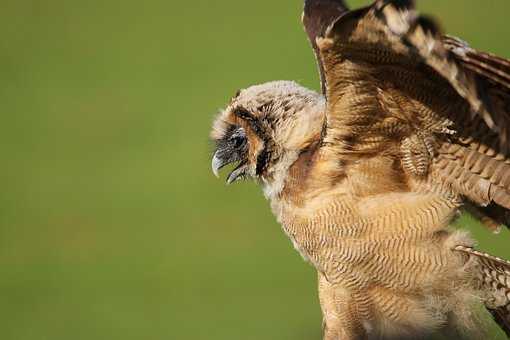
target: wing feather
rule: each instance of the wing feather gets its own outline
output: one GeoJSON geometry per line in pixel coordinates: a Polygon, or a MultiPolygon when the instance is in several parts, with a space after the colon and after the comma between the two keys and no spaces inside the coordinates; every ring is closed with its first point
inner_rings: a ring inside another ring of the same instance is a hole
{"type": "MultiPolygon", "coordinates": [[[[342,14],[324,30],[324,23],[315,31],[323,34],[310,35],[310,39],[316,38],[315,45],[323,72],[325,90],[328,100],[325,131],[322,143],[324,156],[342,164],[340,171],[349,172],[348,168],[361,160],[382,157],[395,162],[373,162],[386,166],[369,170],[380,175],[393,173],[399,166],[403,174],[395,177],[395,181],[407,181],[410,191],[415,180],[427,181],[441,187],[445,186],[474,203],[481,214],[498,223],[509,223],[510,199],[510,61],[472,49],[456,38],[442,36],[441,31],[433,20],[418,15],[412,1],[381,0],[368,7],[342,14]]],[[[374,187],[374,183],[367,183],[366,187],[374,187]]]]}
{"type": "Polygon", "coordinates": [[[344,13],[348,11],[348,8],[342,0],[305,0],[303,15],[302,20],[305,30],[315,53],[321,80],[321,86],[323,94],[325,94],[326,86],[323,66],[319,56],[319,51],[316,43],[316,39],[321,36],[323,36],[326,30],[331,24],[333,22],[344,13]]]}
{"type": "Polygon", "coordinates": [[[485,305],[487,309],[492,315],[494,319],[506,334],[510,338],[510,262],[470,248],[462,246],[457,246],[454,250],[465,254],[475,261],[477,266],[476,279],[481,287],[488,294],[485,298],[485,305]]]}
{"type": "Polygon", "coordinates": [[[495,85],[499,85],[507,89],[510,89],[510,61],[489,53],[477,51],[472,48],[465,42],[455,37],[449,36],[445,36],[443,39],[444,46],[453,53],[454,57],[461,61],[463,66],[467,69],[471,70],[479,76],[495,85]]]}

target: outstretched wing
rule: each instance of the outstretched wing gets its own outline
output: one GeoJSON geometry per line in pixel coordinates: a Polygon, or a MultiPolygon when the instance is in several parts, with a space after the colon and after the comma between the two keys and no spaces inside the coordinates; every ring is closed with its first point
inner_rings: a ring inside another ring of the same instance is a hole
{"type": "Polygon", "coordinates": [[[325,94],[326,88],[324,70],[320,57],[318,48],[316,43],[316,39],[324,35],[328,27],[338,18],[344,13],[348,12],[348,9],[343,0],[305,0],[304,9],[302,19],[302,21],[311,44],[315,53],[321,80],[321,86],[323,94],[325,94]]]}
{"type": "MultiPolygon", "coordinates": [[[[323,157],[339,164],[336,168],[341,175],[351,177],[355,194],[368,195],[395,190],[442,190],[456,193],[468,199],[474,211],[480,214],[488,226],[503,223],[510,225],[510,61],[485,53],[475,51],[459,40],[442,36],[438,27],[433,21],[417,14],[412,1],[398,0],[378,0],[371,6],[342,14],[324,30],[324,23],[317,24],[318,29],[308,29],[310,37],[318,36],[314,42],[324,74],[324,84],[328,100],[326,124],[322,142],[323,157]]],[[[326,23],[331,17],[320,16],[326,23]]],[[[308,1],[309,9],[314,1],[308,1]]]]}

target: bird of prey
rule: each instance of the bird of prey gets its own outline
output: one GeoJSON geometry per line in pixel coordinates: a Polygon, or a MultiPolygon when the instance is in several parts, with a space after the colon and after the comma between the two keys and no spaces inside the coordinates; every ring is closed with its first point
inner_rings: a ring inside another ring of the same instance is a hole
{"type": "Polygon", "coordinates": [[[276,217],[300,254],[316,268],[325,339],[427,339],[438,335],[453,339],[485,339],[480,322],[483,305],[506,333],[510,335],[510,263],[477,250],[468,233],[449,226],[462,209],[467,209],[491,230],[510,223],[510,61],[475,49],[457,38],[443,35],[434,20],[418,14],[411,0],[378,0],[366,7],[350,11],[342,0],[304,0],[303,24],[317,58],[323,93],[314,92],[290,81],[275,81],[240,90],[215,120],[211,135],[216,144],[212,167],[215,174],[226,164],[238,164],[226,180],[231,183],[241,178],[251,178],[260,183],[276,217]]]}

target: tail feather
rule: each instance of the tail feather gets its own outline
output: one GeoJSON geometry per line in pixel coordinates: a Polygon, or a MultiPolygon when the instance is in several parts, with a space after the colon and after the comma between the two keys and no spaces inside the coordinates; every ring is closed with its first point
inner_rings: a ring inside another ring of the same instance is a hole
{"type": "Polygon", "coordinates": [[[496,322],[510,339],[510,262],[497,257],[492,256],[486,253],[480,252],[468,247],[462,246],[457,246],[455,250],[466,254],[476,259],[478,265],[477,280],[479,287],[485,295],[485,305],[487,309],[492,315],[496,322]]]}

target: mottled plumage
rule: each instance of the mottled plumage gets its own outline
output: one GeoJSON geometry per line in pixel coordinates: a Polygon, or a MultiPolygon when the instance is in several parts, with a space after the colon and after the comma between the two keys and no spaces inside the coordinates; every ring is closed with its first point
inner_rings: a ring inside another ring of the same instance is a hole
{"type": "Polygon", "coordinates": [[[243,177],[253,178],[260,182],[278,220],[296,248],[318,271],[320,300],[324,316],[325,339],[389,339],[426,338],[436,333],[455,338],[477,338],[482,337],[479,304],[484,304],[508,335],[510,331],[510,263],[473,250],[474,243],[466,232],[452,230],[449,226],[463,206],[493,231],[503,224],[510,225],[510,61],[474,50],[458,39],[442,35],[434,21],[417,15],[412,1],[377,1],[371,6],[352,11],[340,0],[305,0],[303,23],[317,57],[323,93],[319,94],[288,81],[270,82],[240,91],[214,123],[212,138],[218,144],[212,164],[215,173],[228,163],[239,162],[228,178],[229,183],[243,177]]]}

